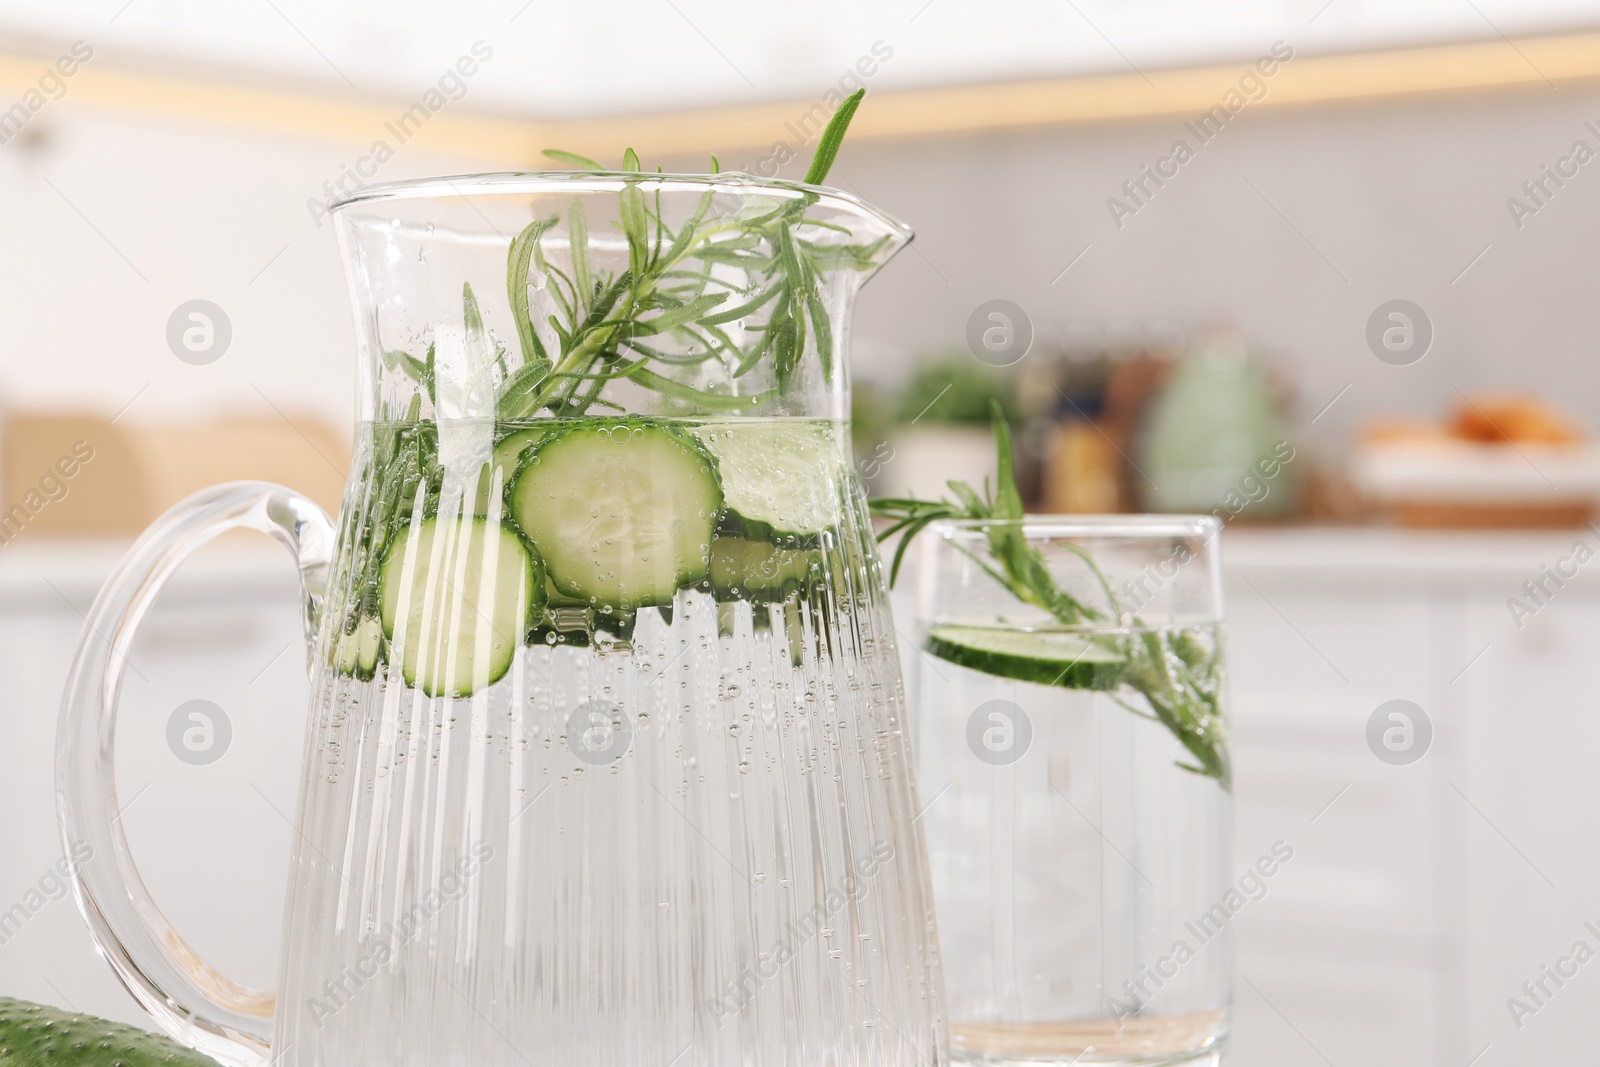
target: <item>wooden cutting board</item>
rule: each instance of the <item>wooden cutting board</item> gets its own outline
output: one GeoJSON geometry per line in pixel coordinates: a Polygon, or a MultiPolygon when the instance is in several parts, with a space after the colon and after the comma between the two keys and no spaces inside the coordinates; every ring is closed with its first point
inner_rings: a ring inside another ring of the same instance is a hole
{"type": "Polygon", "coordinates": [[[113,423],[103,417],[67,413],[14,415],[0,424],[0,546],[13,540],[71,536],[126,537],[136,535],[171,505],[205,487],[228,480],[255,479],[283,484],[306,494],[333,514],[339,507],[350,457],[350,444],[318,419],[244,415],[206,423],[113,423]]]}

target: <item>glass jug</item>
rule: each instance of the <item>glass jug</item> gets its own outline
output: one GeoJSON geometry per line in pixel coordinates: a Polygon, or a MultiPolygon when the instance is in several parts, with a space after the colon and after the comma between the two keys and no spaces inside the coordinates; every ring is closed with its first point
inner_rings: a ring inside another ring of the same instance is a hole
{"type": "Polygon", "coordinates": [[[472,176],[370,187],[334,208],[357,315],[360,356],[358,444],[337,529],[309,500],[260,482],[219,486],[179,504],[141,537],[96,601],[75,656],[58,733],[58,800],[65,839],[92,845],[74,888],[95,940],[129,990],[169,1034],[231,1066],[630,1064],[646,1067],[750,1064],[922,1065],[945,1062],[935,936],[905,728],[904,697],[880,568],[848,441],[847,317],[858,286],[911,237],[904,226],[843,193],[740,175],[673,176],[627,172],[472,176]],[[267,532],[290,547],[304,583],[313,692],[277,996],[240,987],[201,961],[163,917],[138,876],[119,823],[111,753],[124,651],[164,580],[201,543],[239,526],[267,532]]]}

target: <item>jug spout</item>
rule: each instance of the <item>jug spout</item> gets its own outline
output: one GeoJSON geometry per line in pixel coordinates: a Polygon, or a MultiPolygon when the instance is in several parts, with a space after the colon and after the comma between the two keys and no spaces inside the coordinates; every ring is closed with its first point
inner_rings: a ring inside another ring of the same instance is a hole
{"type": "Polygon", "coordinates": [[[421,419],[568,417],[603,410],[682,416],[712,414],[843,418],[848,409],[847,353],[851,305],[859,286],[913,237],[907,226],[851,195],[828,188],[767,180],[736,172],[707,175],[548,172],[441,179],[368,187],[333,207],[348,267],[365,365],[363,413],[373,419],[405,418],[414,399],[421,419]]]}

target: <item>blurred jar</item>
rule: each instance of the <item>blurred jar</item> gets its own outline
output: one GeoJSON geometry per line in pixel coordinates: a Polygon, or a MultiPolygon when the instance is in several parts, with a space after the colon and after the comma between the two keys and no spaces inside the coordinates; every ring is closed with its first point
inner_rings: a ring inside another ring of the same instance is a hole
{"type": "Polygon", "coordinates": [[[1179,361],[1165,389],[1153,402],[1141,435],[1139,455],[1145,509],[1158,512],[1216,513],[1226,521],[1244,513],[1253,518],[1283,517],[1294,512],[1299,500],[1298,471],[1290,465],[1295,454],[1266,373],[1234,335],[1215,334],[1201,342],[1179,361]]]}

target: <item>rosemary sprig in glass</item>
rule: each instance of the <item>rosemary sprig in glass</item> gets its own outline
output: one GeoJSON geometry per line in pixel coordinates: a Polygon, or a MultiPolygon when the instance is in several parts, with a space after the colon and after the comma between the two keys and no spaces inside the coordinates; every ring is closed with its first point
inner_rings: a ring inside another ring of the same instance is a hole
{"type": "Polygon", "coordinates": [[[880,542],[902,533],[891,567],[891,584],[896,580],[909,545],[929,524],[942,520],[975,520],[982,523],[992,561],[973,556],[974,561],[1021,602],[1046,610],[1059,624],[1070,627],[1111,626],[1118,632],[1087,635],[1127,660],[1127,671],[1111,698],[1132,713],[1156,720],[1168,729],[1193,758],[1193,763],[1178,761],[1177,767],[1217,780],[1223,789],[1231,792],[1231,766],[1220,702],[1221,673],[1219,648],[1205,646],[1184,634],[1148,628],[1138,616],[1125,611],[1095,561],[1077,546],[1065,545],[1091,568],[1107,598],[1108,609],[1103,611],[1082,602],[1059,587],[1039,550],[1028,543],[1021,522],[1025,514],[1016,484],[1010,431],[997,403],[992,411],[998,456],[997,476],[992,496],[986,480],[982,495],[964,482],[947,482],[956,499],[930,501],[911,498],[881,498],[870,501],[873,514],[895,521],[879,533],[880,542]]]}
{"type": "MultiPolygon", "coordinates": [[[[628,249],[628,267],[610,272],[591,262],[584,203],[574,200],[567,214],[568,258],[565,269],[547,257],[543,238],[560,223],[556,215],[533,220],[511,242],[506,283],[522,346],[523,365],[504,382],[496,412],[502,418],[528,417],[544,409],[556,415],[580,415],[594,405],[611,406],[599,396],[608,382],[625,379],[701,410],[747,410],[787,390],[811,337],[825,378],[832,376],[836,353],[820,279],[832,268],[868,268],[889,238],[863,243],[823,242],[819,235],[840,226],[805,215],[819,199],[812,191],[787,200],[751,198],[736,214],[713,213],[714,191],[705,191],[691,215],[676,228],[666,220],[659,198],[640,188],[650,177],[631,148],[623,156],[618,218],[628,249]],[[694,364],[716,359],[736,379],[764,363],[770,363],[772,388],[764,394],[736,396],[698,389],[656,369],[694,364]],[[534,271],[547,282],[555,310],[543,324],[535,323],[529,310],[528,283],[534,271]],[[761,313],[765,323],[745,328],[759,338],[741,345],[725,327],[761,313]],[[541,337],[541,325],[555,338],[553,347],[541,337]]],[[[860,90],[840,106],[822,135],[805,180],[811,185],[824,181],[864,91],[860,90]]],[[[599,164],[568,152],[548,151],[547,156],[585,169],[605,172],[599,164]]]]}
{"type": "MultiPolygon", "coordinates": [[[[618,172],[570,151],[547,150],[545,155],[583,171],[623,177],[616,208],[627,247],[627,267],[613,271],[597,265],[590,253],[589,221],[581,198],[568,207],[565,267],[547,257],[544,238],[559,227],[559,216],[539,217],[520,230],[508,249],[506,287],[523,362],[512,370],[506,349],[490,335],[471,285],[463,285],[463,321],[470,366],[482,371],[458,399],[471,411],[491,411],[502,420],[581,415],[593,408],[619,408],[601,396],[606,384],[623,378],[702,412],[752,410],[788,389],[811,340],[826,380],[838,361],[822,290],[823,275],[839,268],[870,268],[890,237],[868,242],[824,241],[844,228],[806,215],[820,198],[809,190],[789,199],[746,197],[737,213],[714,213],[714,190],[705,191],[690,216],[677,227],[667,221],[658,192],[649,196],[643,186],[651,177],[630,147],[618,172]],[[697,388],[666,372],[716,359],[735,380],[765,363],[771,366],[770,389],[741,397],[697,388]],[[536,271],[556,310],[537,323],[529,290],[536,271]],[[765,322],[744,327],[756,340],[738,344],[726,326],[759,315],[765,322]]],[[[436,507],[442,481],[435,429],[423,416],[424,399],[437,414],[441,399],[433,344],[421,357],[396,349],[382,352],[385,367],[412,380],[418,387],[403,415],[377,436],[372,461],[378,496],[370,519],[357,540],[355,565],[363,577],[357,604],[350,606],[344,632],[352,633],[360,617],[375,615],[379,565],[388,543],[410,522],[419,493],[426,513],[436,507]]],[[[865,92],[862,88],[841,104],[820,138],[804,181],[811,186],[824,182],[865,92]]],[[[714,156],[711,174],[721,173],[714,156]]]]}

